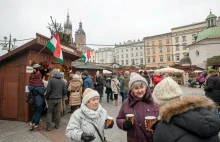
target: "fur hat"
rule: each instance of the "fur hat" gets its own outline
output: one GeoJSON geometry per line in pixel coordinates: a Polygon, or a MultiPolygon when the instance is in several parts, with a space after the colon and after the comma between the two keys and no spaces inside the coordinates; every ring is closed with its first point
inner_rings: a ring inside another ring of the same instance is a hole
{"type": "Polygon", "coordinates": [[[82,104],[83,102],[83,104],[87,104],[87,103],[91,98],[95,97],[99,97],[100,96],[98,92],[90,88],[89,88],[85,89],[85,90],[83,94],[82,104]]]}
{"type": "Polygon", "coordinates": [[[131,89],[134,83],[137,82],[141,82],[146,84],[147,86],[148,84],[145,78],[144,78],[140,75],[138,73],[132,72],[130,75],[129,88],[130,89],[131,89]]]}
{"type": "Polygon", "coordinates": [[[86,70],[82,72],[82,75],[87,76],[89,75],[88,71],[86,70]]]}
{"type": "Polygon", "coordinates": [[[173,100],[183,99],[182,98],[182,93],[183,93],[180,87],[172,78],[168,77],[164,78],[160,83],[158,83],[154,89],[152,96],[155,103],[159,105],[162,105],[168,103],[173,100]]]}

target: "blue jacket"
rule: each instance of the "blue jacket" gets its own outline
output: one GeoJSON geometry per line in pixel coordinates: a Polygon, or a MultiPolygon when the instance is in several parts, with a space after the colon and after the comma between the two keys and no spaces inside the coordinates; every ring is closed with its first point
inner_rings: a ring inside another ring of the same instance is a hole
{"type": "Polygon", "coordinates": [[[34,99],[35,101],[34,106],[37,107],[42,106],[44,103],[44,94],[46,89],[44,88],[46,87],[36,86],[28,86],[30,92],[34,95],[34,99]]]}
{"type": "Polygon", "coordinates": [[[91,88],[92,90],[93,86],[92,83],[93,85],[92,80],[91,78],[87,76],[87,78],[86,76],[83,80],[83,91],[87,88],[91,88]]]}

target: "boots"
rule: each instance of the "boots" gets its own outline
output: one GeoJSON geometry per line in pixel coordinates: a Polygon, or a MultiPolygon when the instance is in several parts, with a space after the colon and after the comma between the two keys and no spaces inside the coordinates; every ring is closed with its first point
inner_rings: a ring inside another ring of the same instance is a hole
{"type": "Polygon", "coordinates": [[[34,128],[34,125],[31,123],[30,122],[29,129],[31,132],[34,128]]]}
{"type": "Polygon", "coordinates": [[[43,126],[37,125],[39,126],[34,126],[34,130],[36,131],[43,130],[45,128],[43,126]]]}
{"type": "Polygon", "coordinates": [[[67,113],[73,113],[73,106],[71,106],[71,110],[67,113]]]}
{"type": "Polygon", "coordinates": [[[119,105],[118,104],[118,100],[115,100],[115,106],[119,105]]]}

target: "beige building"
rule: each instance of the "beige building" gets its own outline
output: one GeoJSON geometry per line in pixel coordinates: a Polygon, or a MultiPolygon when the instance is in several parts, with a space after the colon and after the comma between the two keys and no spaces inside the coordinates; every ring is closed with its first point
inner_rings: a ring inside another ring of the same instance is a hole
{"type": "Polygon", "coordinates": [[[172,37],[173,53],[173,58],[174,63],[178,64],[183,57],[189,53],[189,49],[185,47],[188,47],[186,46],[190,45],[195,42],[195,38],[193,37],[197,36],[197,34],[205,29],[206,29],[207,26],[205,21],[203,22],[201,22],[192,24],[179,27],[173,28],[171,29],[172,33],[172,37]]]}
{"type": "Polygon", "coordinates": [[[158,68],[162,66],[169,66],[173,64],[172,54],[173,56],[172,49],[172,34],[170,33],[164,33],[166,34],[162,34],[153,36],[145,37],[144,40],[145,53],[146,65],[147,68],[158,68]]]}

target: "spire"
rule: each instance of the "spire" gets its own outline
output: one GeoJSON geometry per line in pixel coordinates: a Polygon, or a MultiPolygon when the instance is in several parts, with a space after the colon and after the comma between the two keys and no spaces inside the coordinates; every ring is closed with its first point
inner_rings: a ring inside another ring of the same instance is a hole
{"type": "Polygon", "coordinates": [[[80,19],[79,28],[80,29],[82,29],[82,23],[80,19]]]}
{"type": "Polygon", "coordinates": [[[82,23],[80,19],[79,25],[79,29],[74,33],[77,34],[84,34],[85,36],[85,33],[82,27],[82,23]]]}
{"type": "Polygon", "coordinates": [[[65,23],[64,24],[64,29],[71,29],[72,31],[72,26],[69,16],[70,18],[69,14],[69,10],[68,8],[67,15],[67,19],[65,23]]]}

